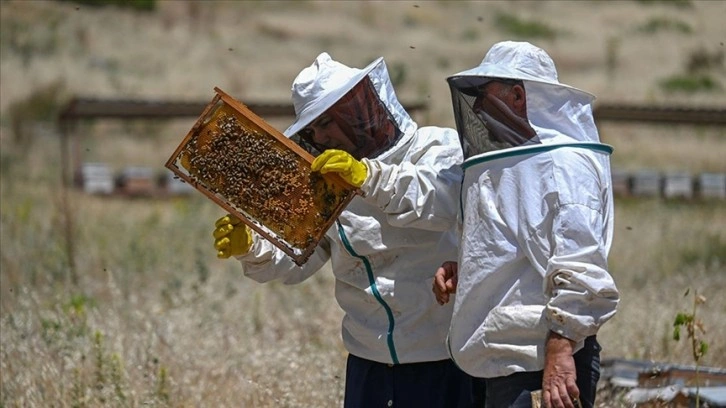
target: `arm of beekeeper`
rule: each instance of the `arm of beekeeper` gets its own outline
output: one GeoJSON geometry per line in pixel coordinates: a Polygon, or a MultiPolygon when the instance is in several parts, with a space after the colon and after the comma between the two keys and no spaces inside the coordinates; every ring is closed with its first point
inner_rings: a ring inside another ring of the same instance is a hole
{"type": "Polygon", "coordinates": [[[258,282],[266,282],[279,279],[286,284],[294,284],[302,282],[320,269],[329,260],[329,251],[327,243],[324,239],[305,264],[297,266],[291,258],[281,250],[253,231],[235,216],[229,214],[216,221],[214,230],[215,246],[219,258],[235,258],[241,262],[245,275],[258,282]]]}
{"type": "Polygon", "coordinates": [[[546,305],[545,313],[550,326],[550,330],[578,343],[588,336],[596,334],[600,327],[615,314],[620,295],[613,280],[607,269],[607,255],[610,243],[605,241],[607,234],[601,213],[595,209],[579,204],[564,204],[558,210],[553,220],[551,241],[555,244],[545,274],[545,296],[549,299],[546,305]]]}
{"type": "Polygon", "coordinates": [[[613,279],[608,270],[607,258],[611,244],[613,227],[613,211],[608,176],[596,175],[600,172],[589,166],[581,155],[570,155],[555,162],[561,163],[554,172],[553,178],[560,181],[555,186],[560,201],[551,211],[551,223],[546,220],[542,225],[548,225],[546,237],[552,247],[539,255],[546,259],[544,282],[544,294],[547,299],[545,314],[551,331],[579,343],[587,336],[594,335],[605,322],[614,316],[619,300],[619,294],[613,279]]]}
{"type": "Polygon", "coordinates": [[[330,258],[330,251],[327,237],[322,239],[309,259],[301,266],[296,265],[290,257],[270,242],[257,234],[253,232],[253,245],[248,253],[235,257],[242,263],[244,275],[260,283],[276,280],[280,280],[285,284],[297,284],[308,278],[321,269],[330,258]]]}
{"type": "Polygon", "coordinates": [[[362,159],[368,170],[368,176],[360,188],[364,192],[366,200],[372,203],[386,213],[389,224],[399,227],[412,227],[428,230],[443,231],[449,229],[455,223],[458,210],[462,174],[461,165],[463,157],[457,133],[453,129],[433,127],[424,127],[418,129],[411,141],[393,148],[406,150],[393,153],[405,157],[402,161],[395,163],[387,163],[374,159],[362,159]]]}

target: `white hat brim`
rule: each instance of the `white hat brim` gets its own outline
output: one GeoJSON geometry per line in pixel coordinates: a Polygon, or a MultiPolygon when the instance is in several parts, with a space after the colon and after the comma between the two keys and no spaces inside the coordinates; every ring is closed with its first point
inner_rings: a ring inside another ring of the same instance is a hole
{"type": "Polygon", "coordinates": [[[519,70],[512,71],[495,64],[483,64],[474,68],[449,76],[446,81],[458,89],[463,89],[480,86],[494,78],[498,78],[529,81],[567,88],[573,91],[587,95],[594,99],[594,95],[590,93],[563,83],[549,81],[526,73],[519,70]]]}

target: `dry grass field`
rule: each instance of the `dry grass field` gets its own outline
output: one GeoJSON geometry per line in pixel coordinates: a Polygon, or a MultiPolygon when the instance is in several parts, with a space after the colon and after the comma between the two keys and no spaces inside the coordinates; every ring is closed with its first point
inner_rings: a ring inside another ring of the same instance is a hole
{"type": "MultiPolygon", "coordinates": [[[[136,199],[92,196],[62,188],[60,142],[53,118],[70,96],[210,101],[215,85],[243,101],[287,102],[292,78],[322,50],[351,65],[362,67],[378,55],[385,57],[402,101],[426,101],[430,108],[416,117],[421,125],[453,126],[446,76],[476,65],[491,44],[502,39],[527,39],[549,50],[560,69],[560,80],[596,94],[601,101],[726,107],[724,52],[726,1],[397,1],[393,2],[317,1],[157,1],[155,11],[71,2],[0,0],[0,407],[341,407],[346,353],[339,338],[341,312],[334,299],[332,273],[323,270],[301,285],[259,284],[243,277],[237,262],[217,259],[212,246],[211,225],[224,212],[200,194],[174,199],[136,199]]],[[[690,311],[693,291],[708,299],[697,311],[707,330],[703,337],[711,347],[701,364],[726,368],[726,206],[724,201],[674,201],[655,199],[617,199],[615,240],[610,259],[612,272],[623,294],[619,312],[600,332],[604,358],[625,358],[693,364],[686,341],[675,342],[670,336],[676,312],[690,311]]],[[[613,168],[726,173],[726,134],[725,128],[601,123],[601,138],[614,146],[613,168]]],[[[161,122],[85,121],[74,132],[83,161],[104,161],[117,170],[129,165],[150,166],[162,173],[164,163],[197,118],[161,122]]],[[[290,118],[276,118],[269,121],[282,130],[290,118]]],[[[603,400],[601,407],[629,406],[620,401],[603,400]]]]}

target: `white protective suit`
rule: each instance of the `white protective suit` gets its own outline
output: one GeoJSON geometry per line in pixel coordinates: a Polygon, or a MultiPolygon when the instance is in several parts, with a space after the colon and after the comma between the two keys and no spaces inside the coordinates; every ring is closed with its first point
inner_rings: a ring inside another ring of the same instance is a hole
{"type": "Polygon", "coordinates": [[[470,375],[486,378],[505,376],[517,372],[543,370],[544,346],[548,331],[556,332],[578,343],[576,350],[580,348],[585,337],[596,334],[600,326],[615,314],[619,296],[613,280],[608,272],[607,259],[613,233],[613,206],[609,158],[612,148],[600,143],[592,115],[593,96],[558,82],[554,63],[544,51],[528,43],[503,42],[492,47],[479,66],[448,78],[455,102],[460,91],[493,77],[524,80],[529,123],[536,132],[536,141],[523,146],[491,151],[467,158],[464,164],[464,179],[461,192],[462,230],[458,269],[458,285],[448,341],[450,352],[457,365],[470,375]]]}
{"type": "Polygon", "coordinates": [[[336,279],[335,296],[345,314],[342,324],[342,336],[346,349],[353,355],[378,362],[394,364],[444,360],[449,358],[445,342],[453,307],[439,307],[431,290],[434,272],[441,263],[456,257],[456,218],[463,157],[456,132],[452,129],[433,127],[419,128],[397,100],[383,59],[379,58],[363,70],[346,67],[323,53],[296,78],[292,88],[297,120],[284,133],[290,138],[323,112],[363,78],[369,76],[378,95],[392,116],[401,134],[395,145],[376,157],[362,159],[369,169],[369,176],[361,188],[365,195],[355,197],[327,233],[308,261],[301,268],[272,244],[256,235],[250,252],[237,258],[242,262],[245,275],[259,282],[279,279],[288,284],[298,283],[309,277],[330,261],[336,279]]]}

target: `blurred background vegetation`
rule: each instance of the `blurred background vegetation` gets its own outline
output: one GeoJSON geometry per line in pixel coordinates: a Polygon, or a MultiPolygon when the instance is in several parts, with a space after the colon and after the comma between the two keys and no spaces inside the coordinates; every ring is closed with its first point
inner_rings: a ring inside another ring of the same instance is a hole
{"type": "MultiPolygon", "coordinates": [[[[428,103],[427,111],[414,115],[420,125],[453,126],[446,76],[477,65],[490,45],[502,39],[526,39],[547,49],[557,63],[561,81],[596,94],[599,101],[722,107],[726,106],[724,54],[726,2],[676,0],[599,2],[579,1],[456,2],[438,1],[359,2],[295,1],[0,1],[0,284],[0,406],[248,406],[261,407],[336,406],[342,401],[345,354],[339,336],[341,312],[334,299],[332,274],[322,271],[301,285],[257,284],[242,276],[238,263],[216,259],[212,246],[211,225],[224,211],[198,193],[184,198],[154,199],[92,196],[63,186],[57,116],[72,97],[197,101],[210,101],[215,85],[241,100],[288,103],[291,80],[323,50],[346,64],[362,67],[378,56],[384,56],[402,101],[428,103]]],[[[726,329],[722,322],[726,282],[726,210],[723,201],[619,198],[616,202],[616,232],[609,262],[623,297],[618,315],[602,329],[603,356],[690,363],[688,348],[671,340],[673,317],[689,303],[682,295],[690,286],[709,299],[698,313],[707,325],[710,349],[701,364],[726,367],[726,329]]],[[[599,125],[602,139],[615,147],[614,169],[725,173],[726,141],[723,127],[603,123],[599,125]]],[[[162,121],[85,121],[73,131],[80,159],[107,163],[117,170],[129,165],[143,165],[164,173],[163,165],[197,118],[162,121]]],[[[284,130],[290,118],[269,118],[273,125],[284,130]]]]}

